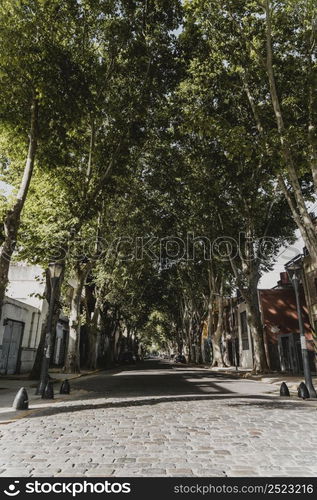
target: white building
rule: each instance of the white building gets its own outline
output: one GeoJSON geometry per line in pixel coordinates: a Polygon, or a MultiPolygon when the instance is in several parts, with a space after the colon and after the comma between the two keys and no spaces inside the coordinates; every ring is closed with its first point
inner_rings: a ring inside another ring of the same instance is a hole
{"type": "Polygon", "coordinates": [[[34,362],[36,351],[40,338],[42,323],[42,315],[40,310],[30,305],[8,297],[6,296],[3,304],[0,328],[0,374],[10,374],[27,372],[31,370],[34,362]]]}
{"type": "Polygon", "coordinates": [[[43,275],[43,269],[38,266],[30,266],[24,263],[11,263],[9,271],[9,281],[6,296],[3,305],[0,326],[0,374],[9,374],[29,372],[32,368],[34,361],[38,344],[40,340],[42,325],[47,312],[48,304],[44,298],[45,282],[43,275]]]}
{"type": "Polygon", "coordinates": [[[9,281],[7,291],[2,310],[0,325],[0,374],[9,374],[29,372],[32,368],[40,339],[43,322],[47,313],[48,306],[47,302],[44,298],[45,284],[45,279],[43,275],[43,269],[38,266],[30,266],[24,263],[11,263],[9,273],[9,281]]]}
{"type": "Polygon", "coordinates": [[[245,369],[253,367],[253,342],[250,330],[247,319],[247,306],[245,302],[240,302],[237,306],[238,329],[239,341],[240,353],[239,351],[240,366],[245,369]]]}
{"type": "Polygon", "coordinates": [[[40,266],[27,264],[22,262],[15,262],[10,264],[9,275],[9,281],[6,294],[7,296],[15,299],[39,309],[42,311],[44,307],[47,311],[47,303],[44,298],[45,286],[45,281],[44,270],[40,266]]]}

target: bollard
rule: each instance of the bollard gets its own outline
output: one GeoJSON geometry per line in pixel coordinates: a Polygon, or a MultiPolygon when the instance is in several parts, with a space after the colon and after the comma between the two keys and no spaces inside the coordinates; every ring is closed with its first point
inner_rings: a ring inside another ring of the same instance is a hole
{"type": "Polygon", "coordinates": [[[35,393],[35,395],[40,395],[42,396],[44,391],[47,384],[47,381],[43,383],[41,380],[37,386],[35,393]]]}
{"type": "Polygon", "coordinates": [[[23,386],[18,392],[14,400],[13,404],[13,408],[17,410],[27,410],[28,408],[28,402],[29,404],[28,395],[26,390],[23,386]]]}
{"type": "Polygon", "coordinates": [[[310,397],[309,392],[305,383],[303,382],[302,381],[298,388],[298,397],[304,399],[309,399],[310,397]]]}
{"type": "Polygon", "coordinates": [[[60,394],[70,394],[70,385],[68,380],[67,379],[63,381],[60,388],[60,394]]]}
{"type": "Polygon", "coordinates": [[[48,381],[44,391],[42,395],[42,399],[54,399],[54,393],[53,386],[53,382],[49,381],[48,381]]]}
{"type": "Polygon", "coordinates": [[[287,385],[285,382],[283,382],[280,387],[280,396],[286,397],[290,397],[290,393],[287,385]]]}

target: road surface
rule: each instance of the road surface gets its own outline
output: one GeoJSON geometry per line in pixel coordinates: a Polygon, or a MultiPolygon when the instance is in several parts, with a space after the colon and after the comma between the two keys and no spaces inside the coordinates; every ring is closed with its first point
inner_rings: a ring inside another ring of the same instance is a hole
{"type": "Polygon", "coordinates": [[[147,361],[115,373],[104,372],[72,382],[72,399],[55,403],[15,422],[0,426],[0,475],[8,476],[221,476],[317,476],[317,402],[283,399],[272,394],[273,386],[249,380],[240,380],[205,369],[171,365],[167,362],[147,361]]]}

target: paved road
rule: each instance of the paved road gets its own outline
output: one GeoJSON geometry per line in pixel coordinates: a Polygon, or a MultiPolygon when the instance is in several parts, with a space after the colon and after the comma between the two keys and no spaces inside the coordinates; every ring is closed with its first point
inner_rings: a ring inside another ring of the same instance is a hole
{"type": "Polygon", "coordinates": [[[55,403],[53,407],[43,409],[28,417],[6,425],[0,425],[0,475],[5,476],[214,476],[317,476],[317,407],[315,402],[303,402],[299,400],[283,400],[271,394],[272,386],[248,380],[238,380],[198,368],[174,367],[166,363],[146,362],[135,367],[130,367],[119,373],[103,373],[78,380],[72,384],[74,390],[72,400],[55,403]]]}

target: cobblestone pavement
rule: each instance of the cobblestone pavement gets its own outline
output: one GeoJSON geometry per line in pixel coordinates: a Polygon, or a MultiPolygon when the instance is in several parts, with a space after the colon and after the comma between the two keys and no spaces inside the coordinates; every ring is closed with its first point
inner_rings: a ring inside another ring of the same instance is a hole
{"type": "Polygon", "coordinates": [[[74,396],[72,400],[56,403],[50,408],[44,408],[30,416],[0,427],[0,475],[5,476],[307,476],[317,475],[317,403],[292,399],[282,399],[270,393],[272,386],[213,373],[199,368],[173,367],[168,363],[148,363],[111,375],[105,372],[73,383],[74,396]]]}

